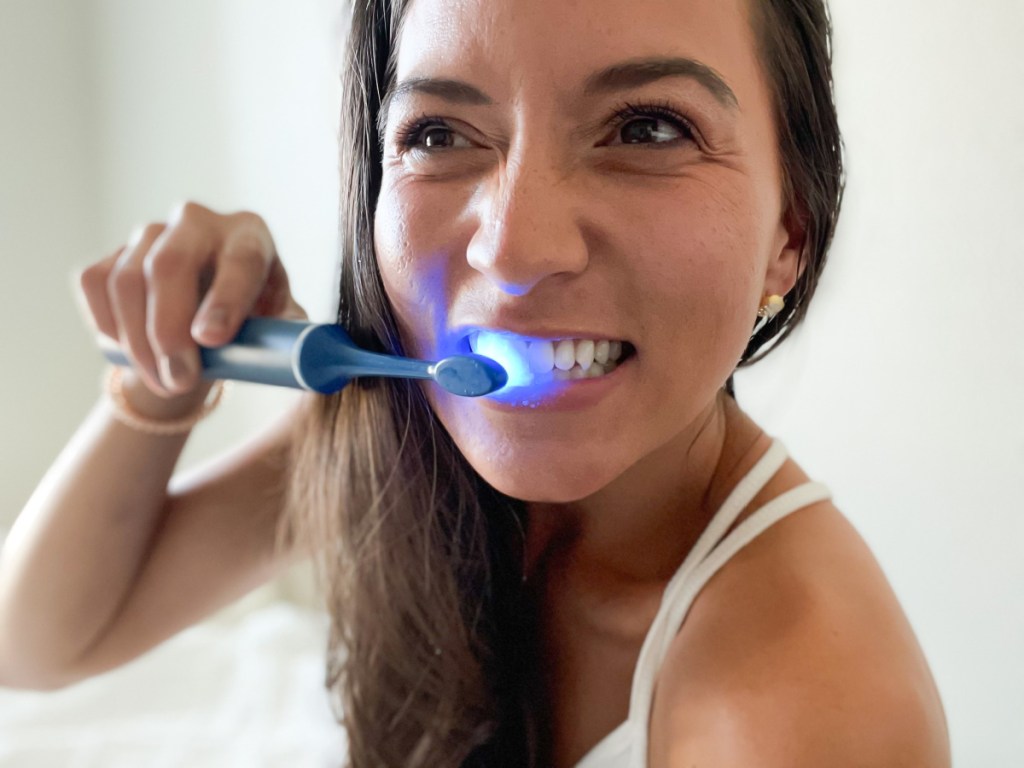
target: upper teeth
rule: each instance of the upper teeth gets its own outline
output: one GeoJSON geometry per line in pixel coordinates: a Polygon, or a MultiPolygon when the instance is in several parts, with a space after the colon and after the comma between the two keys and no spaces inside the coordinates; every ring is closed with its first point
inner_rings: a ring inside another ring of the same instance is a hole
{"type": "MultiPolygon", "coordinates": [[[[473,352],[494,358],[507,368],[522,367],[522,378],[531,379],[530,374],[546,374],[554,371],[598,375],[608,372],[622,356],[623,346],[621,341],[601,339],[565,339],[556,341],[542,340],[524,340],[481,330],[470,335],[469,341],[473,352]]],[[[515,371],[509,371],[514,385],[516,377],[515,371]]]]}

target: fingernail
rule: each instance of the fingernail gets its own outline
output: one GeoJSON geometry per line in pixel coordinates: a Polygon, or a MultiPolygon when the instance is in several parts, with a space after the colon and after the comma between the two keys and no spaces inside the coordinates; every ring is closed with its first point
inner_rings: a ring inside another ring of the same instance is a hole
{"type": "Polygon", "coordinates": [[[161,377],[167,387],[181,391],[191,387],[193,375],[198,370],[193,355],[183,353],[175,355],[161,357],[160,361],[161,377]]]}
{"type": "Polygon", "coordinates": [[[193,330],[194,334],[199,335],[204,335],[208,333],[219,333],[227,329],[228,317],[226,310],[220,307],[215,307],[205,312],[197,321],[193,330]]]}

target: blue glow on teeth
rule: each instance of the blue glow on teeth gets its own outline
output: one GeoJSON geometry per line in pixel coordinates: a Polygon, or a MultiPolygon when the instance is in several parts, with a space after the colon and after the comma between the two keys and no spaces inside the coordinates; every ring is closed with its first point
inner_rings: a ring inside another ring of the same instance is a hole
{"type": "Polygon", "coordinates": [[[506,387],[521,387],[529,385],[533,380],[533,375],[529,367],[527,356],[527,341],[508,336],[489,333],[481,333],[475,338],[473,346],[475,353],[492,359],[499,363],[508,373],[508,380],[506,387]]]}
{"type": "MultiPolygon", "coordinates": [[[[509,402],[509,398],[543,396],[553,385],[557,387],[560,382],[598,377],[615,370],[622,353],[622,341],[599,340],[588,346],[587,340],[569,339],[554,341],[526,338],[508,333],[482,330],[470,333],[468,341],[473,353],[493,360],[505,370],[508,376],[507,384],[498,391],[491,393],[490,397],[509,402]],[[566,358],[566,348],[573,353],[573,359],[566,358]]],[[[538,402],[524,400],[521,404],[536,407],[538,402]]]]}

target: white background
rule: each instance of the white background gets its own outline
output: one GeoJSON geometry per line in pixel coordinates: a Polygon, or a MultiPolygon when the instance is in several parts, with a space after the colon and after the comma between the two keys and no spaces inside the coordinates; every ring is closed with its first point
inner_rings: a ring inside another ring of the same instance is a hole
{"type": "MultiPolygon", "coordinates": [[[[848,193],[836,245],[805,329],[762,365],[738,378],[738,398],[818,478],[832,486],[837,502],[870,543],[898,593],[932,664],[949,716],[958,767],[1024,765],[1024,510],[1024,353],[1020,339],[1024,293],[1024,54],[1024,1],[834,0],[837,91],[848,154],[848,193]]],[[[0,491],[0,533],[9,524],[97,396],[102,364],[71,300],[71,273],[116,248],[137,224],[164,218],[175,202],[192,198],[222,210],[252,208],[268,219],[301,301],[317,321],[331,318],[336,233],[336,56],[342,16],[336,2],[267,0],[0,0],[0,491]]],[[[190,464],[246,436],[287,403],[289,394],[242,387],[189,444],[185,460],[190,464]]]]}

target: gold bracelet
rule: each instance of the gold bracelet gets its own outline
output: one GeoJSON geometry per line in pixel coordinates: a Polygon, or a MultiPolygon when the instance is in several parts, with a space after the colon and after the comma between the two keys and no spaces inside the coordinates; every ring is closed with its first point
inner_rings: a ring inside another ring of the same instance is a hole
{"type": "Polygon", "coordinates": [[[179,419],[162,421],[148,418],[138,413],[128,401],[123,388],[124,369],[113,365],[108,371],[105,383],[105,390],[112,407],[112,416],[124,425],[143,433],[162,436],[186,434],[199,422],[208,416],[221,402],[227,389],[226,382],[219,380],[215,382],[205,402],[195,413],[179,419]]]}

